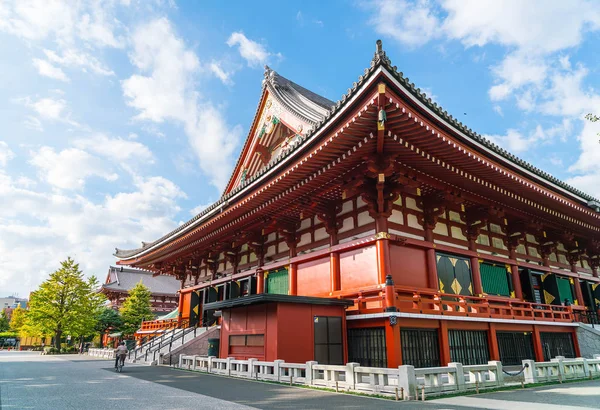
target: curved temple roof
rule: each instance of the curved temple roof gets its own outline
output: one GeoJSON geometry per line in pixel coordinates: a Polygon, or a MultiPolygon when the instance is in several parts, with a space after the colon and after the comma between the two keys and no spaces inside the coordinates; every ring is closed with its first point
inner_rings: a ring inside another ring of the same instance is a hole
{"type": "Polygon", "coordinates": [[[465,142],[485,147],[500,160],[522,173],[529,173],[540,182],[563,191],[584,205],[592,207],[594,203],[600,204],[599,200],[573,187],[519,158],[486,139],[463,124],[434,102],[413,83],[393,66],[378,40],[375,54],[370,65],[347,92],[335,103],[292,82],[265,66],[265,79],[262,83],[291,111],[314,124],[313,129],[307,130],[301,142],[277,158],[242,184],[221,197],[218,201],[184,224],[154,242],[148,243],[142,242],[143,246],[137,249],[127,250],[116,249],[114,256],[121,259],[127,259],[138,256],[159,244],[177,236],[221,209],[228,207],[228,201],[247,189],[259,179],[282,161],[291,157],[318,131],[328,123],[331,118],[345,107],[347,103],[379,68],[401,84],[417,101],[437,115],[459,134],[466,136],[465,142]]]}

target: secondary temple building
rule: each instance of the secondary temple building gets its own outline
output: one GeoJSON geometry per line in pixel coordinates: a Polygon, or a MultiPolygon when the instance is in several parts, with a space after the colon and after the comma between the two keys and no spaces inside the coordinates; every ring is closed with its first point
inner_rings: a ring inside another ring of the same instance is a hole
{"type": "Polygon", "coordinates": [[[338,102],[329,101],[267,68],[256,114],[230,180],[221,198],[194,218],[159,239],[134,250],[117,250],[118,263],[174,276],[181,282],[179,301],[180,322],[191,326],[220,324],[220,356],[336,364],[352,361],[367,366],[394,367],[405,363],[420,367],[444,365],[452,361],[470,365],[499,359],[505,364],[520,364],[522,359],[546,360],[557,355],[578,356],[577,323],[596,313],[600,303],[600,205],[599,201],[523,161],[479,136],[438,106],[392,65],[379,41],[371,64],[338,102]]]}

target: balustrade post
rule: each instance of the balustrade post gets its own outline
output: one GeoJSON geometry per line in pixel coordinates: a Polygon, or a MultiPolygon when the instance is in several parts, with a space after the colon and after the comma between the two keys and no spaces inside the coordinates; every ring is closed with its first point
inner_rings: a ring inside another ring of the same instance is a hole
{"type": "Polygon", "coordinates": [[[523,360],[521,364],[525,367],[524,372],[524,381],[526,384],[530,384],[537,383],[538,379],[537,374],[537,372],[534,360],[523,360]]]}
{"type": "Polygon", "coordinates": [[[355,390],[356,384],[355,366],[356,367],[361,365],[359,364],[360,363],[350,362],[346,364],[345,379],[347,385],[347,389],[350,390],[355,390]]]}
{"type": "Polygon", "coordinates": [[[403,389],[405,393],[405,398],[408,400],[417,399],[417,381],[414,366],[408,365],[403,365],[398,367],[398,388],[403,389]]]}
{"type": "Polygon", "coordinates": [[[504,384],[504,380],[503,367],[501,362],[499,361],[488,361],[488,365],[492,366],[496,366],[494,371],[490,371],[489,376],[489,380],[491,381],[495,381],[498,386],[502,386],[504,384]]]}
{"type": "Polygon", "coordinates": [[[575,361],[581,361],[584,373],[584,375],[587,379],[588,376],[590,376],[590,370],[589,365],[586,358],[582,358],[580,357],[575,359],[577,360],[575,361]]]}
{"type": "Polygon", "coordinates": [[[258,361],[257,360],[256,358],[252,358],[248,359],[248,367],[247,378],[253,378],[254,376],[254,362],[258,361]]]}
{"type": "Polygon", "coordinates": [[[305,384],[309,386],[313,384],[313,365],[318,364],[318,362],[314,361],[309,361],[307,362],[306,363],[305,384]]]}
{"type": "Polygon", "coordinates": [[[453,363],[448,363],[448,367],[456,368],[456,372],[453,374],[449,372],[448,374],[449,382],[454,384],[459,392],[460,391],[466,390],[466,386],[465,382],[464,371],[462,363],[452,362],[453,363]]]}
{"type": "Polygon", "coordinates": [[[563,361],[566,358],[563,356],[555,356],[557,357],[551,359],[550,361],[553,362],[558,363],[559,379],[560,380],[565,380],[566,373],[563,361]]]}
{"type": "Polygon", "coordinates": [[[275,379],[275,381],[279,382],[280,380],[280,365],[286,362],[283,360],[275,360],[274,362],[274,366],[273,370],[275,379]]]}

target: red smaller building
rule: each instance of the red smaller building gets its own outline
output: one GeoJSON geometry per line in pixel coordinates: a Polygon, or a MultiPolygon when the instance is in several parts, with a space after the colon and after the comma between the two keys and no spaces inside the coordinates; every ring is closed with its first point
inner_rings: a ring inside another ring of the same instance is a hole
{"type": "Polygon", "coordinates": [[[346,329],[346,320],[345,309],[355,303],[351,300],[271,294],[258,294],[206,304],[205,309],[222,311],[219,357],[233,357],[244,360],[251,358],[268,361],[273,361],[278,359],[293,363],[304,362],[309,358],[320,363],[343,364],[347,362],[346,329]]]}

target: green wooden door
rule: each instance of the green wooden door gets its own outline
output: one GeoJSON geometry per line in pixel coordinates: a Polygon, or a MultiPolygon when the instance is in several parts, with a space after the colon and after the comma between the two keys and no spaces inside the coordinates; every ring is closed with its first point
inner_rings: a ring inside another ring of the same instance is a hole
{"type": "Polygon", "coordinates": [[[557,283],[559,298],[561,303],[564,302],[567,304],[566,301],[570,304],[576,303],[572,291],[571,282],[569,278],[565,278],[557,277],[557,283]]]}
{"type": "Polygon", "coordinates": [[[266,287],[267,293],[272,294],[281,294],[288,295],[288,268],[280,268],[280,269],[273,271],[268,272],[266,280],[266,287]]]}
{"type": "Polygon", "coordinates": [[[511,296],[511,289],[508,277],[508,272],[505,265],[496,265],[488,263],[480,263],[480,270],[483,292],[489,295],[511,296]]]}
{"type": "Polygon", "coordinates": [[[449,294],[464,295],[472,295],[472,285],[470,263],[468,259],[459,257],[452,255],[438,254],[436,255],[437,263],[437,271],[438,275],[440,292],[449,294]]]}

